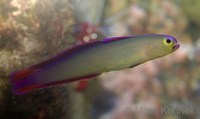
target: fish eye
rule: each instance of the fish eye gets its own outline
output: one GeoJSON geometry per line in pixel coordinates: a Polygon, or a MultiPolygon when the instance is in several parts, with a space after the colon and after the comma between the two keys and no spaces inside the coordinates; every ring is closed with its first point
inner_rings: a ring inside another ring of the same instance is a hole
{"type": "Polygon", "coordinates": [[[169,38],[165,38],[164,41],[163,41],[166,46],[168,46],[172,45],[172,40],[168,39],[169,38]]]}
{"type": "Polygon", "coordinates": [[[168,44],[172,42],[171,41],[170,39],[166,39],[166,41],[168,44]]]}

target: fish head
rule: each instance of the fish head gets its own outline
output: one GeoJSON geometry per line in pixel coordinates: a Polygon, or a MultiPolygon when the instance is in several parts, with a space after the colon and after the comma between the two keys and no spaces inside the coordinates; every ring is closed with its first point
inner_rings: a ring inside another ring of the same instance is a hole
{"type": "Polygon", "coordinates": [[[178,40],[177,42],[176,38],[173,37],[168,35],[164,35],[163,42],[162,40],[163,44],[163,48],[162,49],[167,52],[170,53],[171,53],[177,50],[180,46],[178,43],[178,40]]]}
{"type": "Polygon", "coordinates": [[[163,42],[164,48],[171,53],[172,52],[176,51],[180,46],[178,43],[178,42],[174,37],[166,35],[164,35],[163,42]]]}
{"type": "Polygon", "coordinates": [[[178,42],[174,37],[167,35],[160,35],[155,39],[157,40],[154,40],[150,41],[154,43],[149,43],[152,45],[149,45],[146,49],[146,54],[154,59],[156,57],[161,57],[169,54],[177,50],[180,46],[178,42]]]}

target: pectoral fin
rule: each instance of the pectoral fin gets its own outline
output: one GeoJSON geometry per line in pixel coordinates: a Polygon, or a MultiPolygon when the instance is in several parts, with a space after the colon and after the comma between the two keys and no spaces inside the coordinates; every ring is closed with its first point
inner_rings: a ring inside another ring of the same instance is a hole
{"type": "Polygon", "coordinates": [[[141,64],[135,64],[133,65],[132,65],[128,68],[132,68],[137,66],[141,64]]]}

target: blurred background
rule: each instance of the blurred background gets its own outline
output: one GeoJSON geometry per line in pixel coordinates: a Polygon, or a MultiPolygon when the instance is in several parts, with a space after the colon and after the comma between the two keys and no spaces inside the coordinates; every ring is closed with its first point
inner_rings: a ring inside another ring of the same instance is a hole
{"type": "Polygon", "coordinates": [[[200,27],[200,0],[98,0],[100,1],[89,0],[0,0],[0,118],[3,119],[200,119],[200,27]],[[89,81],[89,84],[82,88],[77,89],[78,82],[56,86],[40,90],[33,91],[27,94],[18,96],[13,95],[9,78],[10,73],[18,70],[22,70],[32,65],[48,59],[64,49],[80,44],[96,40],[101,40],[106,37],[134,35],[140,35],[143,34],[168,34],[173,36],[180,42],[181,46],[179,50],[174,53],[159,59],[148,62],[133,68],[120,71],[114,71],[103,74],[89,81]]]}

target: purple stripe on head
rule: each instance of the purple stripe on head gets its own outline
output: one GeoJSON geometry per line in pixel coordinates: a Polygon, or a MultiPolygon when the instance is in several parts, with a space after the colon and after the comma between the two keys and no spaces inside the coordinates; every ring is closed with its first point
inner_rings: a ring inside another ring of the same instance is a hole
{"type": "MultiPolygon", "coordinates": [[[[164,34],[143,34],[145,35],[134,36],[134,37],[147,36],[163,36],[167,39],[174,41],[176,43],[177,43],[179,42],[175,39],[177,38],[172,37],[172,36],[164,34]]],[[[132,37],[133,37],[133,36],[132,35],[132,37]]]]}
{"type": "Polygon", "coordinates": [[[164,35],[165,38],[173,41],[176,43],[178,43],[176,39],[173,37],[168,35],[164,35]]]}

